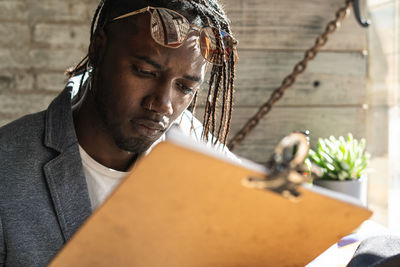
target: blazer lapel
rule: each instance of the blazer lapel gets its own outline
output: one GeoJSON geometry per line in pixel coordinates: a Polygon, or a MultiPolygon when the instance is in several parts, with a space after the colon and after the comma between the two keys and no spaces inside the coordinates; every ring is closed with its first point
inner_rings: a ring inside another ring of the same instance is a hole
{"type": "Polygon", "coordinates": [[[91,213],[91,208],[86,181],[82,169],[82,164],[80,160],[79,151],[77,156],[75,149],[71,148],[49,162],[45,165],[44,170],[51,196],[60,225],[63,234],[66,241],[70,239],[71,237],[89,216],[91,213]]]}
{"type": "Polygon", "coordinates": [[[46,114],[46,125],[44,142],[46,146],[58,152],[58,155],[50,161],[44,167],[44,172],[49,188],[50,193],[60,225],[63,234],[66,241],[70,238],[89,216],[92,211],[86,181],[84,174],[77,140],[74,128],[71,106],[71,99],[70,88],[66,88],[50,105],[46,114]]]}

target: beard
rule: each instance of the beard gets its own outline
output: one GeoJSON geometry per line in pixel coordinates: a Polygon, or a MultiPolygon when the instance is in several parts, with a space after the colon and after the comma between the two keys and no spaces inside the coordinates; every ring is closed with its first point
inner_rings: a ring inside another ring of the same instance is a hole
{"type": "Polygon", "coordinates": [[[107,94],[101,94],[99,89],[95,91],[92,91],[92,95],[94,102],[95,108],[98,114],[102,124],[100,129],[108,134],[112,139],[118,148],[122,150],[127,151],[139,156],[149,149],[152,144],[154,140],[136,137],[128,136],[123,131],[121,122],[116,121],[111,111],[111,107],[116,104],[106,100],[110,99],[107,94]]]}
{"type": "Polygon", "coordinates": [[[114,142],[117,146],[119,148],[122,150],[127,151],[139,156],[145,152],[151,146],[153,142],[151,141],[135,137],[128,137],[123,135],[121,130],[115,126],[107,124],[107,121],[104,121],[105,124],[114,142]]]}

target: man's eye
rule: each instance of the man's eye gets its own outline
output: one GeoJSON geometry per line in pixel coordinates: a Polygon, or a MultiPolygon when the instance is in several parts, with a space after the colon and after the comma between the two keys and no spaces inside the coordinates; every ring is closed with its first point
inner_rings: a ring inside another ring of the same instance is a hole
{"type": "Polygon", "coordinates": [[[194,94],[195,90],[195,89],[188,87],[180,83],[176,83],[176,84],[180,91],[184,93],[185,94],[194,94]]]}
{"type": "Polygon", "coordinates": [[[134,67],[132,67],[135,73],[142,77],[149,78],[155,78],[157,75],[157,73],[153,71],[150,71],[142,69],[134,65],[132,66],[134,67]]]}

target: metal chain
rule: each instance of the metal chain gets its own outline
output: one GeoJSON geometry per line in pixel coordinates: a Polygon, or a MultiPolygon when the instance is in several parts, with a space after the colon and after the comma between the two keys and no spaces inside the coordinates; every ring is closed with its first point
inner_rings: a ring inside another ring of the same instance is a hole
{"type": "Polygon", "coordinates": [[[329,35],[336,31],[340,27],[341,23],[349,12],[350,6],[352,0],[345,0],[345,5],[336,11],[336,18],[328,23],[323,33],[317,37],[313,46],[305,52],[303,59],[296,64],[291,74],[290,74],[283,79],[281,86],[273,91],[268,101],[263,104],[256,113],[242,128],[232,139],[228,144],[228,148],[232,150],[258,125],[260,121],[271,109],[276,102],[281,99],[287,89],[291,87],[295,82],[297,77],[304,72],[307,66],[308,62],[315,58],[321,48],[326,44],[329,35]]]}

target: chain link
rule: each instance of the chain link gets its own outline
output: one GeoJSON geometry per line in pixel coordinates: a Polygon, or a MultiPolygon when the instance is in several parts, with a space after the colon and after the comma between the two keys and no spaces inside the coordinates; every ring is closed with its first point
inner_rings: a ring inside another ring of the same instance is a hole
{"type": "Polygon", "coordinates": [[[336,18],[328,23],[323,33],[317,37],[314,45],[306,51],[303,59],[296,64],[291,74],[285,77],[282,82],[280,87],[274,90],[267,102],[262,105],[257,112],[241,129],[232,139],[228,144],[228,148],[232,150],[245,139],[248,134],[258,125],[260,121],[272,108],[275,103],[281,99],[287,89],[291,87],[295,82],[297,77],[304,72],[309,61],[315,58],[321,48],[325,45],[328,40],[328,36],[334,32],[340,27],[341,23],[346,17],[350,10],[351,0],[345,0],[345,6],[341,7],[336,13],[336,18]]]}

